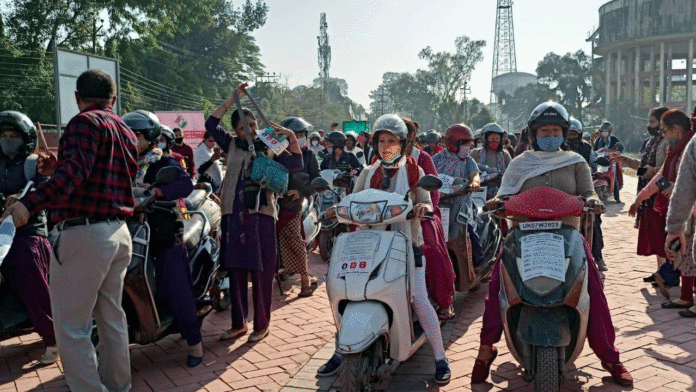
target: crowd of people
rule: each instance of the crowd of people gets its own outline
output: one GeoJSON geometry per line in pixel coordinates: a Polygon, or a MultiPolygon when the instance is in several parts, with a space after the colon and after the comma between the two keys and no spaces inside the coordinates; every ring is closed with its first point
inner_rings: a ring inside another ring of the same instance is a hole
{"type": "MultiPolygon", "coordinates": [[[[218,339],[237,340],[249,332],[248,282],[252,281],[253,327],[248,340],[256,343],[269,335],[273,282],[279,269],[300,276],[300,297],[312,296],[318,285],[308,270],[308,246],[302,223],[302,204],[315,193],[307,181],[319,177],[321,170],[336,169],[344,173],[346,193],[370,189],[405,193],[422,176],[441,174],[464,180],[473,193],[486,183],[491,210],[503,197],[545,185],[584,198],[595,211],[591,245],[585,244],[589,267],[590,322],[587,329],[590,346],[617,383],[630,386],[632,378],[620,361],[600,272],[609,269],[602,255],[601,202],[592,184],[600,165],[596,154],[603,153],[619,168],[611,193],[618,204],[622,165],[638,170],[638,195],[630,210],[639,231],[637,254],[657,256],[657,271],[644,279],[663,289],[681,283],[681,298],[663,303],[663,308],[678,309],[683,317],[696,317],[693,294],[696,265],[693,255],[696,191],[696,146],[692,139],[695,121],[679,109],[655,108],[649,113],[648,132],[639,160],[624,154],[610,122],[602,123],[595,138],[558,103],[543,103],[532,112],[526,128],[511,134],[494,122],[474,131],[464,124],[451,124],[442,135],[437,130],[420,131],[418,122],[392,114],[381,116],[367,132],[342,132],[336,122],[326,134],[294,115],[271,127],[288,142],[287,149],[275,156],[258,138],[257,115],[247,109],[233,109],[237,101],[233,97],[222,103],[206,120],[204,138],[195,149],[185,143],[182,129],[163,126],[154,114],[140,109],[119,117],[112,110],[117,90],[110,75],[94,69],[79,76],[75,96],[80,112],[70,121],[61,138],[57,156],[44,149],[37,151],[37,129],[26,115],[10,111],[0,113],[0,166],[4,167],[0,193],[9,195],[3,219],[11,215],[18,231],[0,272],[26,308],[47,349],[40,362],[47,365],[61,358],[69,387],[76,391],[126,391],[131,386],[126,315],[121,305],[126,271],[133,247],[127,224],[138,205],[133,195],[153,185],[161,168],[176,168],[176,179],[153,188],[158,199],[176,202],[171,211],[148,212],[158,299],[169,307],[189,348],[186,363],[193,368],[203,361],[202,335],[182,231],[188,215],[183,201],[198,183],[208,183],[218,196],[222,213],[219,261],[230,280],[231,325],[218,339]],[[261,151],[289,172],[288,192],[278,195],[250,178],[255,152],[261,151]],[[99,358],[90,339],[93,321],[100,333],[99,358]],[[49,226],[60,233],[52,245],[47,239],[49,226]],[[229,114],[232,130],[223,129],[220,121],[229,114]],[[19,193],[32,180],[32,190],[20,198],[19,193]]],[[[438,323],[453,319],[456,275],[445,238],[456,235],[444,231],[440,207],[454,209],[473,202],[469,192],[443,198],[439,191],[415,190],[411,228],[414,254],[423,260],[416,269],[413,308],[434,352],[436,383],[446,383],[451,375],[438,323]]],[[[499,305],[500,260],[492,272],[484,315],[479,353],[472,371],[472,383],[486,381],[503,328],[499,305]]],[[[319,376],[334,375],[341,365],[342,357],[337,353],[317,371],[319,376]]],[[[467,227],[476,266],[482,256],[474,221],[467,227]]],[[[244,97],[247,85],[241,85],[235,93],[244,97]]],[[[580,219],[568,219],[568,224],[580,228],[580,219]]],[[[333,218],[336,210],[328,209],[325,218],[333,218]]]]}

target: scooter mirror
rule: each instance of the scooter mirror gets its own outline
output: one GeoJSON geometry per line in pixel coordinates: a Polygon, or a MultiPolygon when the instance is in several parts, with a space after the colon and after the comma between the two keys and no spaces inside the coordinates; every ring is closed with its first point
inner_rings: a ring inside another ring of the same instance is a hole
{"type": "Polygon", "coordinates": [[[600,157],[596,159],[596,163],[601,166],[609,166],[611,165],[611,161],[605,157],[600,157]]]}
{"type": "Polygon", "coordinates": [[[164,167],[158,171],[156,178],[156,184],[160,185],[169,183],[177,179],[179,175],[179,169],[175,167],[164,167]]]}
{"type": "Polygon", "coordinates": [[[322,192],[330,190],[330,186],[328,182],[322,178],[321,177],[317,177],[310,182],[310,186],[317,192],[322,192]]]}
{"type": "Polygon", "coordinates": [[[432,175],[426,175],[419,180],[417,186],[429,192],[431,192],[440,189],[444,183],[437,177],[432,175]]]}

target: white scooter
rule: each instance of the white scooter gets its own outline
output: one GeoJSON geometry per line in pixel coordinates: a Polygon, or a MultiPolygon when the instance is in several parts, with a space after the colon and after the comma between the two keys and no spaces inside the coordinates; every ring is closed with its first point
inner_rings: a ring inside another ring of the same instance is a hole
{"type": "MultiPolygon", "coordinates": [[[[409,232],[387,230],[389,226],[408,221],[412,214],[413,204],[409,197],[373,189],[368,189],[345,197],[336,207],[337,222],[358,226],[357,231],[342,233],[336,239],[327,278],[327,291],[338,332],[336,336],[336,351],[343,356],[339,377],[340,391],[345,392],[368,390],[378,384],[380,380],[396,370],[399,364],[413,355],[426,342],[426,337],[416,318],[412,305],[411,289],[414,285],[415,257],[409,232]]],[[[429,191],[439,189],[442,183],[436,176],[424,176],[417,186],[429,191]]],[[[328,189],[329,183],[318,177],[311,184],[319,191],[328,189]]]]}

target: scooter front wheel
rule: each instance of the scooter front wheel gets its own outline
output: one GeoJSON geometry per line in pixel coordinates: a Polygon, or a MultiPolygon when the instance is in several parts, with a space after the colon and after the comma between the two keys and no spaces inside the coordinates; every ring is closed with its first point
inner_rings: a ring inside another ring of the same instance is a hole
{"type": "Polygon", "coordinates": [[[328,263],[330,260],[334,243],[334,235],[333,231],[322,231],[319,235],[319,247],[320,255],[323,260],[328,263]]]}
{"type": "Polygon", "coordinates": [[[560,384],[559,357],[558,359],[559,352],[557,347],[548,347],[536,346],[536,361],[535,384],[534,388],[535,392],[555,392],[560,391],[560,384]]]}

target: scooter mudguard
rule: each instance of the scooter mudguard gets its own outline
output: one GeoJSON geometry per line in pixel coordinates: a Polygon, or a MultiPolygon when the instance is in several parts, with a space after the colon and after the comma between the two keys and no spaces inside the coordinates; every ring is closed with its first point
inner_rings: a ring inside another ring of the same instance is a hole
{"type": "Polygon", "coordinates": [[[340,329],[336,341],[336,351],[342,354],[353,354],[361,352],[368,348],[371,344],[381,336],[387,334],[389,330],[389,319],[384,305],[377,301],[362,301],[348,303],[343,314],[340,329]]]}
{"type": "Polygon", "coordinates": [[[518,323],[517,332],[519,339],[523,342],[533,346],[558,347],[564,347],[569,345],[571,340],[570,320],[568,318],[567,313],[562,307],[552,308],[542,308],[526,306],[522,306],[518,323]]]}

